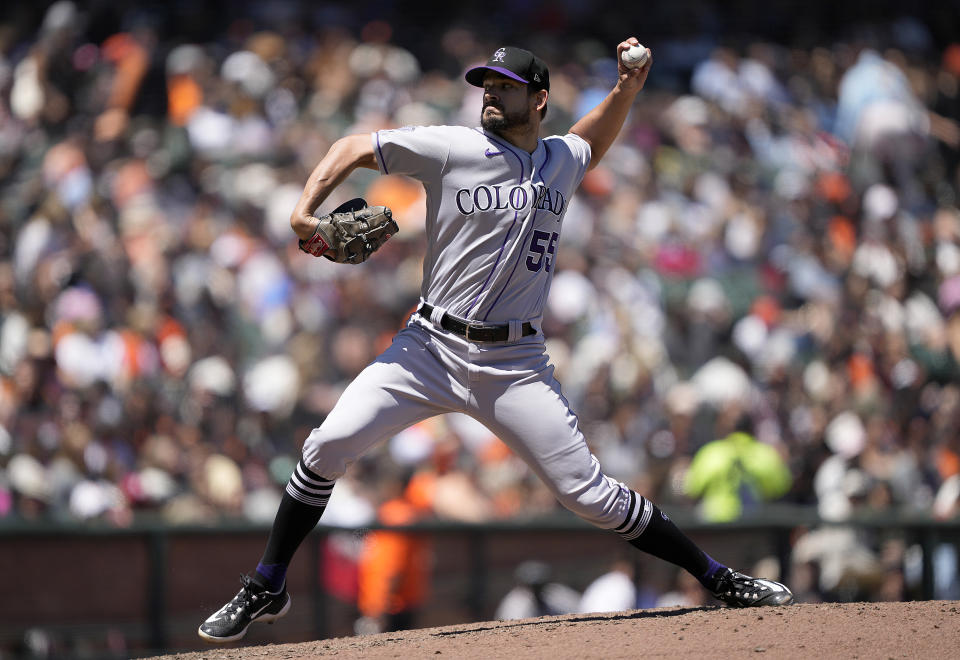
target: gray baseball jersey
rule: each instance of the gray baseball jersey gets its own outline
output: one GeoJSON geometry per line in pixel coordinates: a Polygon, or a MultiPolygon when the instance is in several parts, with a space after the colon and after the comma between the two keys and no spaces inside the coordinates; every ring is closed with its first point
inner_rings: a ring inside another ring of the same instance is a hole
{"type": "Polygon", "coordinates": [[[529,320],[541,317],[549,288],[562,220],[573,194],[584,175],[591,158],[589,145],[575,134],[541,139],[532,155],[479,128],[438,126],[383,130],[373,134],[374,150],[381,172],[407,175],[422,182],[426,191],[428,247],[423,269],[422,296],[424,300],[457,316],[473,320],[504,323],[514,319],[529,320]]]}
{"type": "MultiPolygon", "coordinates": [[[[640,535],[649,522],[653,505],[604,473],[589,448],[553,373],[541,333],[523,336],[515,330],[524,322],[539,320],[547,297],[562,221],[570,199],[591,161],[590,146],[576,134],[542,139],[530,154],[481,129],[441,126],[378,131],[371,137],[381,172],[406,175],[423,182],[427,196],[427,244],[421,298],[435,308],[429,320],[416,313],[384,352],[352,381],[323,423],[308,436],[303,449],[303,462],[313,473],[331,481],[342,475],[349,465],[370,448],[418,421],[445,412],[464,412],[484,424],[531,467],[563,505],[590,522],[632,539],[640,535]],[[464,319],[510,325],[510,335],[506,341],[474,342],[441,328],[440,319],[445,312],[464,319]]],[[[286,492],[302,501],[312,485],[301,481],[299,489],[289,485],[286,492]]]]}

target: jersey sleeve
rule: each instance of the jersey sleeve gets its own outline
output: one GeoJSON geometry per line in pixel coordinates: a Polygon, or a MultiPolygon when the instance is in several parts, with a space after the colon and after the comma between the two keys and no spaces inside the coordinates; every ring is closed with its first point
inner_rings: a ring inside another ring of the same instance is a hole
{"type": "Polygon", "coordinates": [[[573,162],[574,166],[577,170],[576,181],[581,181],[587,170],[592,158],[592,151],[590,145],[583,138],[576,134],[572,133],[568,133],[557,140],[573,162]]]}
{"type": "Polygon", "coordinates": [[[371,136],[375,156],[380,172],[384,174],[402,174],[424,182],[438,179],[449,153],[450,140],[441,127],[405,127],[397,129],[387,129],[374,132],[371,136]]]}

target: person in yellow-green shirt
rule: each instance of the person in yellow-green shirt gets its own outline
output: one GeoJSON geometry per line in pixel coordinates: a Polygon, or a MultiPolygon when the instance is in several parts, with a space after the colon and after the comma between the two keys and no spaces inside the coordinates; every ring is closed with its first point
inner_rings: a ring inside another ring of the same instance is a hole
{"type": "Polygon", "coordinates": [[[689,495],[700,499],[700,512],[703,519],[712,522],[724,522],[738,519],[743,512],[744,501],[773,500],[785,494],[791,487],[792,479],[789,469],[784,460],[774,447],[756,440],[751,431],[751,426],[748,420],[738,424],[737,429],[725,437],[706,444],[695,453],[686,477],[685,492],[689,495]]]}

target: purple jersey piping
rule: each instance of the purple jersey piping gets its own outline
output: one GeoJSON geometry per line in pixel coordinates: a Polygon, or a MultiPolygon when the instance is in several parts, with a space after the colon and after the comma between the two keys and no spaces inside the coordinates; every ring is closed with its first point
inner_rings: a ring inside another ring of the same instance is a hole
{"type": "Polygon", "coordinates": [[[389,174],[387,166],[383,156],[382,151],[380,140],[380,131],[376,131],[377,152],[378,152],[380,158],[380,162],[383,167],[383,174],[389,174]]]}
{"type": "MultiPolygon", "coordinates": [[[[518,265],[525,255],[521,250],[510,274],[497,296],[484,316],[482,320],[486,321],[505,291],[508,285],[516,271],[518,265]]],[[[540,167],[540,179],[545,187],[546,183],[543,178],[543,172],[550,158],[550,152],[546,142],[544,142],[545,157],[543,162],[540,167]]],[[[538,209],[534,208],[532,210],[530,227],[527,235],[529,236],[534,229],[536,214],[538,209]]],[[[526,244],[526,238],[524,244],[526,244]]]]}
{"type": "MultiPolygon", "coordinates": [[[[495,262],[480,290],[476,295],[467,311],[466,318],[470,319],[470,315],[482,294],[486,289],[504,253],[505,247],[515,225],[516,225],[519,212],[515,211],[514,218],[504,238],[495,262]]],[[[523,161],[513,150],[486,134],[482,133],[489,139],[502,147],[508,152],[518,159],[520,166],[520,176],[518,181],[518,185],[522,185],[525,169],[523,161]]]]}

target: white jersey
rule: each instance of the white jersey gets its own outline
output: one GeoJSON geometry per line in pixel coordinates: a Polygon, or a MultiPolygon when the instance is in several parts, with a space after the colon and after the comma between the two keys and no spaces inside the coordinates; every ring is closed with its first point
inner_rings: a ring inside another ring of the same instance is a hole
{"type": "Polygon", "coordinates": [[[382,130],[372,134],[374,152],[381,173],[407,175],[422,182],[426,190],[428,247],[424,262],[421,295],[424,301],[465,319],[497,323],[540,319],[549,289],[563,217],[591,159],[590,145],[574,133],[541,139],[531,154],[480,128],[433,126],[382,130]]]}

